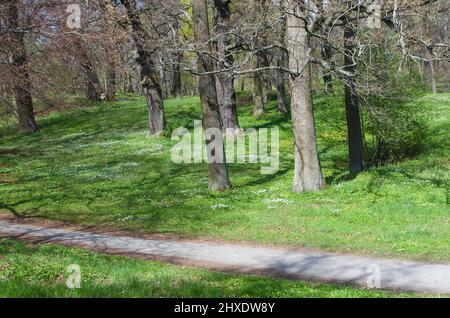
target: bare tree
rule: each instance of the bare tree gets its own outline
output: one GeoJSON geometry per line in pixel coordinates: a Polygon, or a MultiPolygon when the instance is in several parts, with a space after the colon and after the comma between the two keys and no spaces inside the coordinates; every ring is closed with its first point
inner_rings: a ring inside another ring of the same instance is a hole
{"type": "Polygon", "coordinates": [[[280,37],[283,47],[278,49],[278,52],[276,53],[277,65],[278,69],[276,72],[277,96],[277,109],[279,113],[283,114],[287,114],[288,112],[286,105],[286,88],[285,84],[286,76],[286,72],[283,70],[286,66],[287,62],[287,58],[286,53],[284,48],[282,48],[286,46],[286,20],[284,4],[282,1],[280,4],[280,10],[279,10],[281,14],[280,19],[280,25],[278,28],[278,36],[280,37]]]}
{"type": "Polygon", "coordinates": [[[116,51],[117,44],[120,40],[117,35],[117,28],[116,21],[118,20],[116,15],[115,8],[110,1],[99,0],[99,5],[102,17],[101,22],[102,29],[104,29],[108,36],[108,38],[104,39],[104,43],[106,59],[105,72],[106,92],[105,96],[107,101],[115,101],[116,85],[116,66],[118,58],[116,51]]]}
{"type": "Polygon", "coordinates": [[[177,97],[179,98],[183,97],[182,88],[181,67],[182,60],[183,58],[183,54],[179,52],[172,54],[172,61],[173,59],[172,68],[172,83],[171,94],[173,97],[177,97]]]}
{"type": "MultiPolygon", "coordinates": [[[[357,68],[356,53],[357,55],[356,34],[355,25],[350,21],[350,17],[348,15],[344,27],[344,69],[348,75],[344,77],[345,95],[345,104],[348,139],[349,159],[349,166],[350,172],[355,174],[365,170],[364,158],[363,137],[360,110],[360,101],[355,82],[351,79],[357,74],[357,68]]],[[[351,6],[351,1],[348,5],[351,6]]]]}
{"type": "Polygon", "coordinates": [[[253,115],[257,117],[263,114],[265,110],[265,105],[267,102],[267,81],[266,83],[264,68],[269,67],[269,64],[266,51],[262,49],[267,43],[267,31],[262,26],[264,26],[266,21],[266,16],[267,0],[256,0],[254,3],[254,10],[256,14],[260,16],[260,23],[260,27],[256,29],[255,33],[253,37],[254,42],[254,46],[256,50],[255,65],[255,71],[253,74],[253,92],[254,104],[253,115]]]}
{"type": "MultiPolygon", "coordinates": [[[[194,25],[195,40],[197,47],[197,70],[200,75],[198,83],[203,115],[203,124],[205,131],[209,129],[215,129],[221,131],[222,127],[219,105],[217,98],[215,77],[213,73],[215,68],[213,59],[211,58],[212,54],[211,44],[208,44],[210,37],[208,14],[208,8],[206,0],[192,0],[194,25]]],[[[216,152],[221,150],[223,155],[223,162],[214,162],[213,155],[209,150],[207,153],[208,157],[209,175],[209,189],[213,191],[222,191],[231,188],[226,164],[222,134],[216,134],[214,140],[206,140],[207,145],[214,141],[217,146],[216,152]]]]}
{"type": "Polygon", "coordinates": [[[3,4],[5,7],[5,13],[6,23],[8,30],[7,43],[9,47],[9,62],[11,66],[14,79],[14,91],[17,115],[20,129],[26,132],[34,132],[38,129],[33,110],[33,102],[31,93],[32,85],[28,70],[28,61],[26,49],[24,42],[24,28],[21,28],[19,21],[19,13],[18,2],[14,0],[8,0],[3,4]]]}
{"type": "Polygon", "coordinates": [[[217,55],[219,56],[218,67],[219,70],[225,70],[216,75],[217,98],[218,98],[223,127],[222,128],[224,132],[228,129],[234,129],[236,132],[239,128],[237,109],[236,93],[234,86],[235,78],[233,73],[231,70],[234,65],[234,57],[230,47],[232,45],[230,33],[231,29],[230,22],[231,15],[230,6],[231,0],[214,0],[214,5],[215,9],[214,16],[214,26],[216,39],[217,55]]]}
{"type": "Polygon", "coordinates": [[[291,109],[295,148],[294,147],[295,161],[295,165],[293,191],[297,192],[316,191],[321,189],[326,185],[322,173],[318,155],[312,97],[311,84],[311,72],[310,68],[311,52],[308,19],[308,15],[309,9],[307,1],[301,0],[287,1],[287,31],[290,73],[296,75],[291,75],[291,109]]]}
{"type": "Polygon", "coordinates": [[[137,9],[135,0],[121,0],[121,3],[125,6],[132,31],[132,35],[136,48],[136,61],[139,67],[140,79],[145,98],[146,96],[149,113],[149,136],[155,136],[159,135],[165,130],[165,119],[164,106],[162,92],[155,67],[155,64],[151,52],[146,48],[145,43],[146,33],[142,25],[138,10],[137,9]]]}

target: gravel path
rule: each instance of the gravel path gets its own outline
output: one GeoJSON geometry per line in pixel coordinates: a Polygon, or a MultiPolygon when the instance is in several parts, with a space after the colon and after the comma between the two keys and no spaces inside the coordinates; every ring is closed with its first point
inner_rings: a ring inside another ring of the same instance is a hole
{"type": "Polygon", "coordinates": [[[450,295],[450,264],[431,264],[387,259],[383,259],[326,253],[266,247],[257,247],[218,243],[186,242],[174,240],[153,240],[93,233],[56,228],[50,228],[32,225],[11,223],[4,221],[0,221],[0,237],[11,237],[19,239],[29,239],[43,243],[54,243],[71,245],[103,252],[116,254],[120,253],[174,261],[211,268],[239,272],[258,273],[290,278],[328,282],[334,282],[350,284],[366,288],[373,288],[390,289],[422,293],[445,294],[450,295]]]}

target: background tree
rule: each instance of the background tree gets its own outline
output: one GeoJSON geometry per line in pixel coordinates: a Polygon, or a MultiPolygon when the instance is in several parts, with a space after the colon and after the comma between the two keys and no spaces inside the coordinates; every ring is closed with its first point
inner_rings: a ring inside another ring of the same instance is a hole
{"type": "Polygon", "coordinates": [[[221,116],[222,118],[222,128],[225,132],[228,129],[234,129],[235,131],[239,129],[239,124],[237,110],[237,105],[235,87],[235,79],[232,70],[234,66],[234,59],[233,52],[229,49],[232,44],[230,35],[231,29],[231,12],[230,8],[231,0],[214,0],[214,28],[216,40],[216,48],[219,59],[217,66],[218,70],[224,70],[216,75],[217,98],[219,102],[221,116]]]}
{"type": "Polygon", "coordinates": [[[310,67],[311,55],[310,39],[308,31],[309,26],[307,20],[309,9],[307,2],[302,0],[295,1],[288,1],[286,6],[287,12],[287,30],[289,61],[289,67],[291,74],[291,107],[292,121],[294,136],[294,145],[295,165],[293,191],[298,192],[317,191],[321,189],[326,185],[322,173],[318,155],[313,107],[311,83],[311,71],[310,67]]]}
{"type": "Polygon", "coordinates": [[[132,36],[136,49],[136,61],[139,67],[140,80],[142,85],[143,93],[146,98],[149,112],[149,136],[155,136],[159,135],[165,130],[165,119],[163,99],[161,87],[158,79],[154,61],[151,52],[146,48],[145,43],[146,33],[142,25],[141,21],[135,0],[121,0],[121,3],[125,6],[131,27],[132,36]]]}
{"type": "Polygon", "coordinates": [[[8,48],[8,57],[11,68],[11,73],[14,84],[14,92],[17,115],[20,129],[28,133],[34,132],[38,129],[33,111],[32,86],[28,69],[29,67],[27,53],[24,41],[24,33],[26,29],[21,24],[19,18],[19,2],[8,0],[2,4],[2,16],[3,24],[6,29],[6,36],[5,43],[8,48]]]}
{"type": "MultiPolygon", "coordinates": [[[[208,43],[210,38],[208,8],[206,0],[192,0],[193,9],[194,31],[198,58],[197,65],[199,76],[198,82],[203,116],[203,126],[205,130],[212,129],[222,130],[222,125],[218,100],[217,99],[215,77],[212,72],[214,71],[214,63],[211,57],[212,48],[208,43]]],[[[208,150],[209,184],[209,189],[213,191],[221,191],[231,188],[231,184],[229,180],[225,156],[223,156],[224,162],[213,162],[213,154],[208,150]]],[[[222,147],[222,153],[224,154],[222,135],[216,136],[214,140],[206,140],[207,146],[213,141],[222,147]]],[[[214,151],[220,151],[218,148],[214,151]]]]}

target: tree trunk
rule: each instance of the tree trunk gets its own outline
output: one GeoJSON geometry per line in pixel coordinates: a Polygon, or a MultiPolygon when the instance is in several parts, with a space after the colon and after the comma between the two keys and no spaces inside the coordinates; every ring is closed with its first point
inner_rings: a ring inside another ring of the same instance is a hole
{"type": "MultiPolygon", "coordinates": [[[[324,70],[325,73],[322,76],[325,87],[325,93],[328,94],[332,94],[333,92],[333,78],[331,74],[328,70],[324,70]]],[[[330,45],[329,44],[325,44],[324,46],[323,44],[321,55],[322,53],[322,58],[328,63],[332,62],[331,61],[332,55],[332,49],[330,45]]]]}
{"type": "MultiPolygon", "coordinates": [[[[279,49],[277,57],[277,66],[278,68],[276,81],[277,85],[277,109],[279,113],[284,114],[288,113],[286,106],[286,97],[285,76],[285,72],[280,68],[285,68],[287,63],[286,62],[286,54],[283,49],[279,49]]],[[[281,1],[280,11],[282,20],[279,32],[281,33],[279,35],[282,40],[282,45],[285,46],[286,44],[286,19],[284,15],[285,9],[283,4],[281,1]]]]}
{"type": "Polygon", "coordinates": [[[279,113],[283,114],[287,114],[288,112],[286,105],[286,91],[284,73],[283,71],[279,71],[277,77],[277,109],[279,113]]]}
{"type": "MultiPolygon", "coordinates": [[[[268,90],[268,82],[266,82],[265,75],[263,70],[254,71],[253,91],[254,107],[253,112],[253,116],[257,117],[263,114],[265,110],[265,105],[268,101],[267,95],[269,91],[268,90]]],[[[260,69],[268,66],[268,61],[265,52],[258,51],[256,54],[255,68],[260,69]]],[[[265,8],[267,4],[267,0],[260,0],[255,2],[254,10],[264,18],[266,14],[265,8]]],[[[267,37],[263,30],[260,35],[259,33],[255,41],[255,45],[257,49],[261,46],[265,45],[267,41],[267,37]]]]}
{"type": "Polygon", "coordinates": [[[426,64],[428,64],[429,70],[429,80],[431,84],[432,92],[433,94],[437,94],[438,93],[437,89],[436,80],[435,67],[434,62],[435,61],[431,60],[426,64]]]}
{"type": "Polygon", "coordinates": [[[125,7],[132,27],[132,36],[136,46],[137,54],[136,61],[138,65],[140,77],[140,81],[144,95],[146,99],[149,113],[149,136],[158,136],[165,130],[165,120],[164,107],[161,87],[157,78],[155,65],[151,55],[144,47],[144,43],[145,31],[141,23],[135,0],[120,0],[125,7]]]}
{"type": "MultiPolygon", "coordinates": [[[[363,138],[359,102],[359,98],[353,78],[347,77],[345,80],[345,103],[348,134],[349,164],[350,173],[355,174],[365,170],[364,158],[363,138]]],[[[345,69],[349,74],[356,74],[357,68],[356,62],[354,58],[356,48],[353,42],[355,34],[355,31],[351,25],[347,24],[344,28],[344,62],[346,66],[345,69]]]]}
{"type": "Polygon", "coordinates": [[[304,1],[297,1],[290,5],[287,21],[287,29],[289,60],[289,66],[291,73],[301,74],[297,76],[291,76],[291,108],[295,147],[295,167],[293,189],[294,192],[318,191],[326,185],[322,173],[318,155],[311,89],[310,50],[309,36],[306,30],[305,19],[301,19],[306,16],[304,5],[304,1]]]}
{"type": "Polygon", "coordinates": [[[88,57],[87,54],[82,54],[84,55],[80,57],[82,67],[86,76],[87,81],[86,84],[86,98],[90,101],[99,101],[100,99],[100,82],[97,74],[96,71],[93,66],[90,62],[88,57]]]}
{"type": "Polygon", "coordinates": [[[116,86],[116,67],[114,61],[112,61],[108,63],[106,73],[106,85],[107,83],[106,91],[106,100],[110,101],[114,101],[115,100],[116,86]]]}
{"type": "Polygon", "coordinates": [[[25,132],[32,133],[38,130],[33,110],[33,104],[31,92],[32,85],[28,71],[27,56],[24,40],[24,33],[16,31],[19,29],[19,23],[18,2],[9,0],[6,4],[7,6],[7,11],[8,23],[11,30],[14,30],[9,34],[10,60],[14,77],[14,91],[19,127],[20,130],[25,132]]]}
{"type": "MultiPolygon", "coordinates": [[[[216,85],[217,97],[219,104],[222,121],[222,128],[224,133],[228,129],[239,130],[239,126],[237,110],[236,92],[234,86],[235,78],[232,72],[228,70],[217,74],[216,79],[216,85]]],[[[217,52],[221,59],[218,63],[218,69],[230,69],[234,63],[234,58],[232,54],[228,49],[231,44],[231,39],[229,35],[227,35],[230,30],[230,19],[231,15],[230,8],[230,4],[231,0],[214,0],[215,9],[214,20],[214,24],[215,32],[218,36],[217,41],[217,52]]]]}
{"type": "Polygon", "coordinates": [[[128,93],[135,93],[134,89],[133,88],[133,81],[131,73],[131,70],[126,67],[121,76],[121,84],[123,92],[128,93]]]}
{"type": "MultiPolygon", "coordinates": [[[[198,64],[197,65],[198,73],[203,75],[199,76],[198,86],[201,100],[201,104],[203,115],[203,126],[205,130],[210,129],[222,130],[222,126],[219,106],[217,98],[215,78],[214,74],[204,74],[214,70],[214,63],[210,54],[206,53],[212,51],[207,43],[209,39],[208,9],[206,0],[192,0],[193,6],[194,32],[197,45],[198,64]]],[[[218,163],[214,162],[211,153],[207,152],[208,157],[209,177],[209,189],[212,191],[222,191],[231,188],[231,184],[229,180],[226,162],[222,135],[214,137],[221,140],[214,140],[214,142],[221,144],[223,156],[223,163],[218,163]]],[[[207,140],[207,145],[212,142],[207,140]]]]}
{"type": "Polygon", "coordinates": [[[182,57],[184,56],[180,53],[173,55],[173,65],[172,84],[171,93],[172,97],[183,98],[182,91],[181,68],[182,57]]]}
{"type": "MultiPolygon", "coordinates": [[[[105,46],[106,54],[106,70],[105,74],[106,82],[105,97],[107,101],[115,101],[116,85],[116,64],[117,58],[115,49],[113,45],[107,41],[105,46]]],[[[110,0],[105,1],[99,1],[99,5],[101,10],[102,16],[103,25],[102,26],[109,36],[113,38],[115,37],[116,30],[114,24],[117,18],[113,4],[110,0]]]]}
{"type": "MultiPolygon", "coordinates": [[[[253,82],[253,99],[254,101],[253,116],[257,117],[263,114],[264,112],[265,107],[264,102],[266,99],[264,96],[264,90],[263,86],[262,71],[258,71],[254,73],[253,82]]],[[[260,66],[259,62],[256,63],[256,68],[259,68],[260,66]]]]}

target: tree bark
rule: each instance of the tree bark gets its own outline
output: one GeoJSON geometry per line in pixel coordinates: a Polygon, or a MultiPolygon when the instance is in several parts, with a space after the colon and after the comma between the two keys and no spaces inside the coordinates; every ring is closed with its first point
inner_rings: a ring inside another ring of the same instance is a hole
{"type": "MultiPolygon", "coordinates": [[[[363,137],[359,101],[359,96],[353,79],[348,76],[345,80],[345,102],[348,137],[349,161],[349,165],[350,173],[355,174],[365,170],[364,159],[363,137]]],[[[345,70],[351,74],[356,74],[357,68],[356,62],[354,58],[356,48],[353,42],[355,34],[354,28],[348,22],[344,28],[344,56],[345,70]]]]}
{"type": "Polygon", "coordinates": [[[277,77],[277,109],[279,113],[287,115],[288,111],[286,105],[286,91],[284,73],[283,71],[279,71],[277,77]]]}
{"type": "Polygon", "coordinates": [[[86,86],[86,98],[90,101],[100,101],[100,82],[98,76],[94,67],[89,60],[87,52],[80,57],[81,65],[83,69],[87,79],[86,86]]]}
{"type": "MultiPolygon", "coordinates": [[[[328,94],[332,94],[333,92],[333,78],[331,74],[328,70],[324,70],[325,73],[322,76],[325,87],[325,93],[328,94]]],[[[322,48],[321,54],[323,59],[328,63],[332,62],[331,61],[332,55],[332,50],[330,45],[329,44],[325,44],[322,48]]]]}
{"type": "MultiPolygon", "coordinates": [[[[268,97],[267,97],[269,85],[265,78],[265,73],[263,70],[259,70],[254,72],[253,79],[253,95],[254,103],[253,116],[257,117],[263,114],[265,110],[265,105],[268,101],[268,97]]],[[[256,69],[260,69],[265,67],[269,65],[265,52],[258,51],[256,54],[255,67],[256,69]]],[[[266,13],[265,8],[267,0],[260,0],[255,2],[254,10],[264,17],[266,13]]],[[[255,40],[255,45],[257,49],[261,46],[263,46],[266,44],[267,38],[263,31],[260,32],[263,34],[256,34],[257,38],[255,40]]]]}
{"type": "Polygon", "coordinates": [[[18,2],[14,0],[8,0],[6,4],[7,15],[8,19],[7,23],[13,32],[9,35],[10,61],[14,77],[14,91],[19,128],[22,131],[30,133],[34,132],[38,130],[33,110],[33,104],[31,92],[32,86],[28,70],[27,55],[24,40],[24,33],[18,31],[19,27],[19,23],[18,2]]]}
{"type": "MultiPolygon", "coordinates": [[[[208,43],[210,37],[209,34],[208,9],[206,0],[192,0],[193,8],[194,30],[195,38],[197,45],[197,53],[198,59],[197,66],[199,77],[198,86],[201,100],[201,104],[203,116],[203,126],[205,130],[210,129],[222,129],[221,117],[220,113],[219,104],[217,98],[215,78],[214,74],[204,74],[214,70],[214,63],[211,57],[211,49],[208,43]]],[[[212,191],[222,191],[231,188],[226,163],[223,141],[221,138],[222,151],[224,155],[224,159],[222,163],[214,163],[211,157],[211,153],[207,153],[208,157],[209,177],[209,189],[212,191]]],[[[207,145],[212,141],[206,140],[207,145]]],[[[222,135],[214,137],[222,138],[222,135]]]]}
{"type": "Polygon", "coordinates": [[[229,50],[229,46],[231,45],[231,39],[228,33],[230,30],[230,16],[231,18],[230,6],[231,0],[214,0],[215,9],[214,22],[215,34],[218,36],[216,46],[217,44],[217,52],[221,59],[218,63],[218,69],[228,69],[227,70],[217,74],[216,77],[216,85],[217,97],[219,104],[222,121],[222,128],[224,133],[228,129],[233,129],[236,131],[240,129],[238,120],[236,94],[234,84],[235,78],[232,72],[228,70],[233,66],[234,62],[234,58],[232,54],[229,50]]]}
{"type": "Polygon", "coordinates": [[[305,1],[298,1],[291,2],[287,19],[287,29],[289,60],[289,66],[291,73],[301,74],[297,76],[291,76],[291,108],[295,147],[295,167],[293,187],[294,192],[318,191],[326,185],[322,173],[318,155],[311,89],[311,79],[310,60],[311,56],[309,38],[306,28],[305,21],[306,14],[305,1]]]}
{"type": "Polygon", "coordinates": [[[128,68],[124,70],[121,75],[121,81],[122,91],[126,93],[134,93],[133,84],[131,73],[131,72],[128,68]]]}
{"type": "Polygon", "coordinates": [[[429,72],[428,73],[429,82],[430,82],[433,95],[438,93],[437,89],[436,78],[434,61],[430,59],[426,64],[428,65],[429,72]]]}
{"type": "Polygon", "coordinates": [[[178,53],[173,55],[173,65],[172,82],[171,93],[172,97],[183,98],[182,91],[181,68],[181,64],[183,56],[181,53],[178,53]]]}
{"type": "MultiPolygon", "coordinates": [[[[265,100],[264,94],[263,81],[261,71],[258,71],[254,73],[253,82],[253,99],[254,101],[253,116],[257,117],[263,114],[264,113],[265,105],[264,103],[266,99],[265,100]]],[[[260,68],[260,63],[256,61],[256,68],[260,68]]]]}
{"type": "Polygon", "coordinates": [[[142,90],[147,102],[149,114],[149,136],[158,136],[165,130],[165,117],[162,90],[157,77],[155,65],[151,55],[144,47],[145,30],[143,28],[136,6],[136,0],[120,0],[126,9],[128,17],[132,27],[132,36],[136,46],[137,54],[136,61],[138,65],[142,90]]]}
{"type": "Polygon", "coordinates": [[[115,100],[116,86],[116,66],[114,60],[108,63],[106,73],[106,100],[110,101],[114,101],[115,100]]]}
{"type": "Polygon", "coordinates": [[[106,92],[105,97],[107,101],[115,101],[116,85],[116,68],[117,60],[116,53],[114,48],[109,41],[109,37],[114,39],[116,30],[114,24],[117,18],[113,4],[110,0],[105,1],[99,1],[99,5],[101,9],[102,16],[103,26],[108,35],[108,39],[106,39],[105,47],[106,53],[106,69],[105,73],[106,83],[106,92]]]}
{"type": "MultiPolygon", "coordinates": [[[[286,62],[286,54],[283,49],[279,49],[277,59],[277,66],[278,68],[276,81],[277,85],[277,109],[279,113],[284,114],[288,113],[286,106],[286,95],[285,76],[285,72],[280,68],[285,68],[287,63],[286,62]]],[[[286,19],[284,15],[285,11],[284,4],[281,2],[280,8],[281,18],[280,34],[279,35],[282,40],[282,45],[285,46],[286,44],[286,19]]]]}

